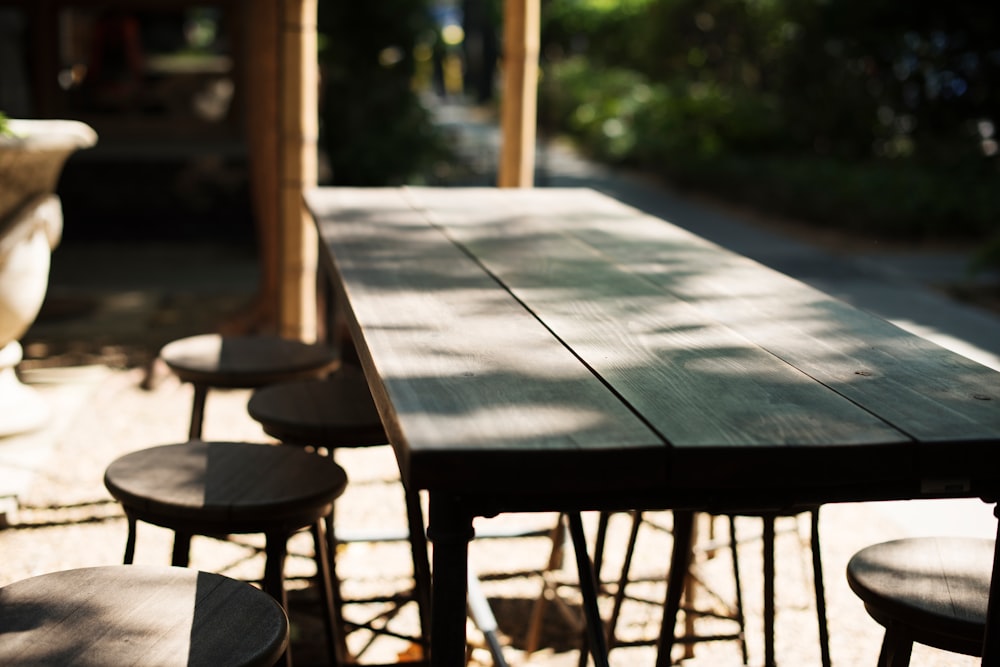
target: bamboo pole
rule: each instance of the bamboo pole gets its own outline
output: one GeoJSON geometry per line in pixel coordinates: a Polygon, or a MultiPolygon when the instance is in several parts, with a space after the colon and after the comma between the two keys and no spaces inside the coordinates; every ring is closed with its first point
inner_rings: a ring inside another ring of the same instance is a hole
{"type": "Polygon", "coordinates": [[[498,172],[498,187],[532,187],[534,180],[537,105],[538,62],[540,38],[540,0],[505,0],[504,21],[503,78],[503,95],[501,103],[501,133],[502,139],[498,172]]]}
{"type": "Polygon", "coordinates": [[[303,196],[305,190],[315,186],[317,181],[318,93],[317,33],[316,28],[317,0],[281,0],[280,5],[281,17],[280,62],[280,152],[279,157],[280,247],[279,264],[280,288],[279,333],[284,336],[312,342],[316,340],[317,328],[316,283],[318,236],[305,208],[303,196]]]}

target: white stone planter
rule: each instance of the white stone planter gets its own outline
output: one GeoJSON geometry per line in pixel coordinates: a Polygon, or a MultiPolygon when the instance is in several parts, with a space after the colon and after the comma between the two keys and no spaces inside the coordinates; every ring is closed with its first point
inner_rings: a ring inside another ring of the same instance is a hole
{"type": "Polygon", "coordinates": [[[45,403],[33,390],[20,382],[16,374],[16,367],[23,357],[19,340],[35,320],[47,291],[51,252],[61,239],[62,223],[61,204],[54,191],[66,159],[75,151],[96,144],[96,134],[88,125],[74,121],[13,119],[9,124],[14,136],[0,136],[0,437],[35,429],[45,423],[48,413],[45,403]]]}

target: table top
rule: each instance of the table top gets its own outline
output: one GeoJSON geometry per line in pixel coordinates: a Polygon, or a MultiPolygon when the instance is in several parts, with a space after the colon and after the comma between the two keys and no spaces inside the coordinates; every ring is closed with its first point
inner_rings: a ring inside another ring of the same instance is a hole
{"type": "Polygon", "coordinates": [[[215,574],[184,568],[127,565],[77,569],[50,573],[19,581],[0,589],[0,663],[7,665],[74,665],[79,667],[136,664],[163,666],[212,665],[273,665],[288,643],[288,619],[279,605],[267,594],[249,584],[215,574]]]}
{"type": "Polygon", "coordinates": [[[999,478],[989,453],[1000,446],[1000,377],[998,373],[678,227],[585,189],[405,188],[317,188],[306,195],[322,239],[323,254],[343,295],[349,328],[404,475],[415,488],[485,494],[669,493],[700,505],[753,497],[763,504],[955,495],[991,495],[999,478]]]}

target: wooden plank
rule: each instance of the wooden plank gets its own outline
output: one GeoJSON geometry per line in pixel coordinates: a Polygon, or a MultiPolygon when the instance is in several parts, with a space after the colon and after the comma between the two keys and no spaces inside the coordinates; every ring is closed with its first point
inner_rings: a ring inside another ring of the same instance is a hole
{"type": "Polygon", "coordinates": [[[648,216],[631,217],[627,227],[618,220],[606,220],[592,230],[578,226],[573,234],[614,257],[634,272],[692,304],[780,358],[876,414],[921,442],[991,440],[1000,435],[1000,376],[992,370],[749,259],[723,249],[681,229],[648,216]],[[615,243],[608,242],[608,232],[613,228],[615,243]],[[649,268],[671,266],[670,272],[649,268]]]}
{"type": "MultiPolygon", "coordinates": [[[[574,189],[504,196],[506,218],[501,224],[511,232],[517,226],[566,234],[638,278],[683,301],[757,345],[923,441],[966,439],[994,439],[1000,431],[1000,374],[756,262],[726,250],[662,220],[644,214],[594,192],[574,189]]],[[[415,190],[422,204],[444,216],[451,206],[449,225],[492,225],[501,202],[494,192],[485,189],[464,194],[485,214],[462,213],[454,197],[430,190],[415,190]]]]}
{"type": "Polygon", "coordinates": [[[747,449],[772,451],[775,475],[784,476],[788,467],[802,461],[800,479],[821,483],[835,471],[840,449],[856,446],[881,447],[881,468],[873,464],[873,474],[896,476],[901,472],[911,473],[914,454],[911,438],[745,338],[685,300],[664,291],[661,286],[634,273],[631,265],[617,262],[574,237],[564,224],[571,217],[574,225],[584,220],[573,197],[578,193],[500,196],[486,190],[463,195],[411,189],[407,195],[446,233],[470,252],[560,339],[660,433],[672,446],[672,460],[685,476],[671,481],[676,485],[700,483],[700,472],[723,484],[769,483],[763,474],[749,481],[740,464],[747,449]]]}
{"type": "Polygon", "coordinates": [[[432,227],[398,190],[324,189],[311,191],[307,197],[350,305],[351,326],[378,406],[405,475],[418,486],[515,489],[526,488],[541,491],[592,488],[596,482],[610,488],[664,482],[667,449],[661,440],[479,265],[432,227]],[[522,456],[527,450],[535,453],[527,467],[522,456]]]}
{"type": "Polygon", "coordinates": [[[433,221],[470,252],[567,345],[651,420],[674,446],[775,444],[776,438],[788,444],[836,444],[879,441],[898,441],[902,438],[883,423],[735,333],[685,301],[663,291],[657,284],[643,279],[559,229],[558,217],[523,219],[499,200],[466,213],[456,209],[449,218],[432,206],[427,211],[433,221]],[[465,224],[471,213],[486,220],[475,227],[465,224]]]}
{"type": "MultiPolygon", "coordinates": [[[[791,483],[822,486],[843,479],[924,482],[927,489],[968,491],[970,480],[949,478],[1000,437],[994,398],[997,374],[787,277],[591,191],[409,188],[339,195],[327,214],[349,212],[372,247],[356,251],[350,286],[392,278],[394,302],[377,306],[386,313],[414,306],[425,311],[437,345],[452,332],[469,330],[468,349],[441,348],[442,355],[484,355],[482,343],[497,330],[522,332],[529,316],[575,354],[671,445],[669,483],[676,488],[695,488],[712,480],[720,486],[784,484],[789,468],[797,471],[791,483]],[[751,459],[773,464],[771,473],[748,479],[743,466],[751,459]],[[363,229],[371,220],[380,225],[392,218],[377,240],[363,229]],[[864,446],[866,464],[856,471],[856,458],[843,450],[864,446]],[[488,307],[496,319],[466,316],[477,304],[488,307]],[[520,303],[481,282],[485,279],[502,283],[520,303]],[[456,290],[471,280],[484,292],[456,290]],[[436,235],[445,233],[456,246],[450,248],[436,235]],[[453,299],[441,313],[442,293],[453,299]]],[[[523,406],[512,405],[471,428],[512,428],[504,422],[522,418],[523,406]]],[[[519,377],[530,372],[505,358],[512,340],[499,336],[495,364],[519,377]]],[[[372,313],[355,325],[358,338],[377,338],[384,324],[372,313]]],[[[473,449],[506,453],[517,449],[499,439],[482,438],[473,449]]],[[[401,457],[434,450],[427,439],[421,445],[400,447],[401,457]]],[[[380,349],[424,343],[400,334],[394,343],[378,342],[380,349]]],[[[390,411],[402,388],[384,395],[379,408],[390,411]]],[[[550,449],[553,442],[540,435],[530,445],[550,449]]],[[[420,382],[448,371],[429,367],[420,382]]],[[[360,298],[369,304],[384,296],[375,291],[360,298]]],[[[385,376],[384,369],[371,369],[370,377],[385,376]]],[[[338,223],[340,247],[347,229],[338,223]]],[[[528,393],[524,406],[541,397],[528,393]]],[[[598,448],[603,434],[586,446],[598,448]]]]}

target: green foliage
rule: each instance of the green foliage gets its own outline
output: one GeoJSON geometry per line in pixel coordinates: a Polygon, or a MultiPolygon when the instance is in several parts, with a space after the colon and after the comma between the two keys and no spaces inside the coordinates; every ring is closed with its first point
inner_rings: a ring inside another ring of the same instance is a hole
{"type": "Polygon", "coordinates": [[[9,135],[10,131],[8,121],[8,117],[0,110],[0,136],[9,135]]]}
{"type": "Polygon", "coordinates": [[[881,160],[858,162],[815,156],[774,156],[753,158],[727,156],[721,160],[687,162],[669,166],[666,170],[674,181],[692,188],[723,193],[735,200],[751,204],[760,209],[811,221],[815,224],[868,235],[872,234],[901,240],[982,239],[993,233],[1000,215],[1000,201],[995,194],[995,174],[988,171],[936,169],[910,163],[881,160]]]}
{"type": "Polygon", "coordinates": [[[615,161],[629,159],[636,148],[637,120],[646,110],[654,93],[640,74],[624,69],[591,69],[583,58],[574,58],[545,69],[539,103],[540,121],[553,127],[567,129],[582,142],[589,152],[596,156],[615,161]]]}
{"type": "Polygon", "coordinates": [[[823,225],[902,238],[997,238],[991,257],[1000,260],[1000,80],[1000,5],[962,2],[929,6],[892,0],[647,0],[638,14],[632,11],[637,4],[552,0],[544,8],[543,50],[549,56],[540,92],[542,121],[550,132],[569,132],[592,155],[656,172],[679,184],[757,205],[763,210],[791,215],[823,225]]]}
{"type": "Polygon", "coordinates": [[[545,49],[549,58],[566,56],[585,50],[607,64],[623,64],[641,56],[636,50],[642,46],[635,39],[655,0],[547,0],[542,16],[542,31],[545,38],[545,49]]]}
{"type": "Polygon", "coordinates": [[[380,0],[376,2],[345,2],[321,0],[318,9],[322,79],[320,104],[321,142],[332,168],[334,184],[372,186],[420,181],[443,154],[444,145],[412,86],[415,70],[414,53],[418,38],[433,28],[426,0],[380,0]]]}
{"type": "Polygon", "coordinates": [[[775,101],[767,96],[713,82],[694,82],[678,79],[668,83],[654,83],[635,71],[617,68],[593,69],[585,58],[577,57],[550,66],[546,71],[540,97],[541,114],[547,122],[570,131],[592,154],[603,158],[655,168],[664,161],[712,159],[727,153],[740,152],[753,153],[775,145],[780,139],[782,128],[775,101]]]}
{"type": "Polygon", "coordinates": [[[966,159],[981,153],[975,124],[980,120],[997,118],[1000,96],[996,83],[1000,80],[997,31],[1000,26],[1000,8],[992,4],[954,2],[930,6],[923,3],[903,3],[898,0],[846,0],[822,4],[809,0],[785,0],[786,12],[800,28],[787,58],[782,60],[780,83],[788,108],[803,120],[800,131],[803,142],[811,142],[819,151],[848,157],[897,156],[938,163],[966,159]]]}

